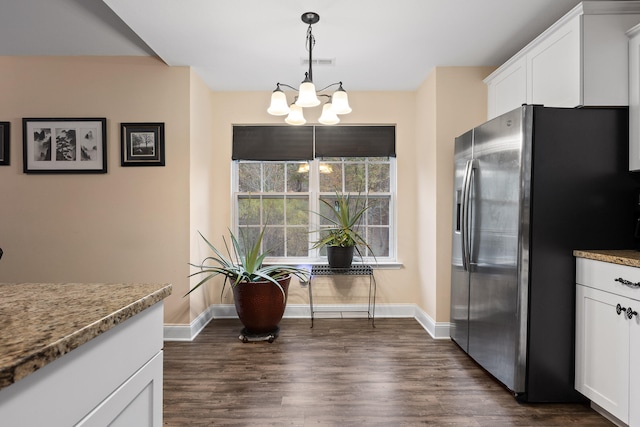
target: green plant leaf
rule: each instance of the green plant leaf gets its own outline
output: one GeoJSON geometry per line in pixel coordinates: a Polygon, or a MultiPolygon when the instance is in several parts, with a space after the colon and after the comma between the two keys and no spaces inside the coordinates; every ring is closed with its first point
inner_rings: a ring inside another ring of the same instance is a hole
{"type": "Polygon", "coordinates": [[[286,296],[284,290],[277,280],[289,275],[293,275],[304,281],[309,281],[310,273],[306,268],[284,265],[262,265],[269,252],[261,252],[262,242],[266,227],[263,227],[258,237],[252,243],[245,237],[241,243],[235,235],[229,229],[231,244],[231,249],[223,235],[224,245],[228,256],[226,256],[205,238],[202,233],[198,232],[207,245],[213,252],[215,256],[208,256],[199,264],[189,263],[189,265],[200,270],[188,275],[191,277],[202,274],[206,276],[183,296],[186,296],[215,277],[221,275],[225,277],[222,288],[222,293],[228,280],[233,290],[240,283],[248,283],[268,281],[276,285],[281,290],[284,299],[286,296]]]}

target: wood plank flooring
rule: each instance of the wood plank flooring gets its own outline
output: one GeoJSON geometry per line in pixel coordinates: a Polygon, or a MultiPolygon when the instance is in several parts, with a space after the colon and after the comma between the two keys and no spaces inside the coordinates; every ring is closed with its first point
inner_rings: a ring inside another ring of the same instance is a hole
{"type": "Polygon", "coordinates": [[[376,319],[376,328],[372,328],[366,319],[327,319],[319,318],[311,330],[309,319],[283,319],[280,335],[274,343],[243,343],[237,338],[242,327],[238,320],[213,320],[193,342],[166,342],[164,357],[164,426],[462,426],[467,427],[526,426],[613,426],[588,406],[579,404],[520,404],[501,386],[450,341],[432,339],[414,319],[376,319]]]}

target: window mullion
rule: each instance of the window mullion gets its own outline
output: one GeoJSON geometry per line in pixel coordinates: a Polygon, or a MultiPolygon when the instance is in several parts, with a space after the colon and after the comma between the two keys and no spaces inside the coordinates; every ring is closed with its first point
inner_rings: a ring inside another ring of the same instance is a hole
{"type": "MultiPolygon", "coordinates": [[[[319,232],[319,216],[314,212],[319,212],[319,170],[320,160],[316,158],[310,162],[309,177],[310,182],[309,189],[309,208],[310,212],[309,221],[309,247],[311,247],[311,242],[318,240],[319,232]]],[[[309,256],[313,258],[319,258],[319,248],[310,250],[309,256]]]]}

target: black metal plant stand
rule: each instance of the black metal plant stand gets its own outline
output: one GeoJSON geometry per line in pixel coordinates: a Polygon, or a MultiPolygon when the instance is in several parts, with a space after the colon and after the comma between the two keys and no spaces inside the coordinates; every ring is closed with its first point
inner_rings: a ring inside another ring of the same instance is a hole
{"type": "Polygon", "coordinates": [[[369,276],[369,295],[367,311],[367,317],[369,321],[370,319],[373,327],[375,327],[375,309],[377,285],[373,271],[373,268],[369,265],[353,265],[349,268],[331,268],[327,265],[313,265],[311,271],[311,277],[308,284],[308,288],[311,320],[311,328],[313,328],[314,320],[314,312],[312,290],[313,277],[318,276],[331,276],[336,275],[359,276],[369,276]]]}

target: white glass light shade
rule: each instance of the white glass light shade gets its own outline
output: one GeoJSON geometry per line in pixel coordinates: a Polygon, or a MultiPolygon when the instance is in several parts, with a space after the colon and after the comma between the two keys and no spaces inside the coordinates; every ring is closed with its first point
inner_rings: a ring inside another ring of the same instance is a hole
{"type": "Polygon", "coordinates": [[[337,91],[333,93],[331,103],[332,101],[332,109],[335,114],[349,114],[352,110],[349,105],[347,92],[342,89],[338,89],[337,91]]]}
{"type": "Polygon", "coordinates": [[[285,93],[281,89],[277,89],[272,92],[270,107],[267,110],[268,113],[272,115],[279,116],[289,114],[290,110],[287,101],[285,93]]]}
{"type": "Polygon", "coordinates": [[[306,119],[304,117],[302,107],[295,104],[290,105],[290,112],[285,121],[287,123],[293,125],[303,125],[306,123],[306,119]]]}
{"type": "Polygon", "coordinates": [[[310,81],[304,81],[300,86],[299,91],[298,98],[295,104],[300,107],[315,107],[321,103],[316,94],[315,85],[310,81]]]}
{"type": "Polygon", "coordinates": [[[333,110],[330,101],[324,104],[321,116],[318,120],[321,124],[328,125],[332,125],[336,124],[340,122],[340,120],[333,110]]]}

